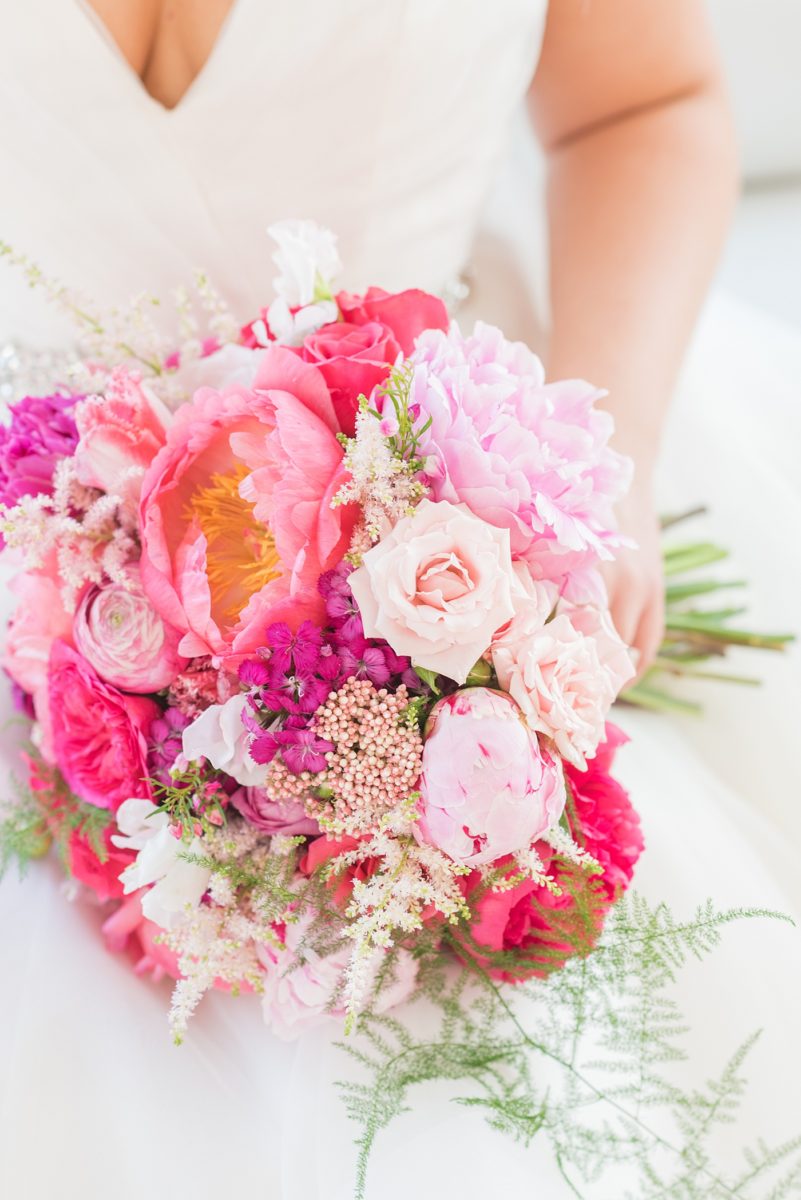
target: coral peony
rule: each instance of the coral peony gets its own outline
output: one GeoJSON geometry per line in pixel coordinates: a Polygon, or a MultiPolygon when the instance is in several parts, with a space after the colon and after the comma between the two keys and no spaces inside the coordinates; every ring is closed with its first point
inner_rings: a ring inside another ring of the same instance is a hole
{"type": "Polygon", "coordinates": [[[125,696],[100,679],[87,660],[60,640],[52,646],[49,667],[49,708],[55,759],[69,786],[80,799],[100,807],[115,810],[129,797],[148,797],[150,793],[147,777],[147,729],[160,710],[155,701],[139,696],[125,696]]]}
{"type": "Polygon", "coordinates": [[[527,559],[536,577],[562,581],[572,573],[592,566],[619,544],[612,505],[627,489],[631,464],[607,446],[614,425],[610,415],[595,408],[595,401],[604,394],[581,380],[545,384],[542,363],[521,343],[511,343],[494,327],[478,323],[470,336],[463,336],[455,325],[448,334],[427,332],[419,340],[412,360],[415,364],[415,397],[432,419],[429,427],[421,436],[419,452],[431,460],[429,483],[433,499],[464,503],[477,515],[492,524],[509,530],[513,557],[527,559]]]}
{"type": "Polygon", "coordinates": [[[180,635],[163,621],[143,591],[138,564],[130,564],[124,568],[123,579],[90,587],[84,594],[75,615],[74,636],[76,647],[103,679],[126,691],[138,693],[152,693],[168,687],[187,663],[176,651],[180,635]]]}
{"type": "MultiPolygon", "coordinates": [[[[610,774],[617,748],[629,739],[611,723],[606,728],[606,738],[584,772],[568,765],[566,771],[573,799],[571,818],[572,832],[603,869],[601,875],[590,875],[554,856],[547,871],[563,889],[559,896],[529,879],[504,892],[487,891],[476,903],[475,919],[471,927],[472,942],[462,943],[462,950],[479,961],[494,977],[513,982],[532,975],[544,975],[562,966],[573,953],[588,953],[596,943],[609,909],[630,883],[644,845],[639,818],[624,788],[610,774]],[[514,963],[494,964],[492,954],[509,951],[515,955],[514,963]]],[[[476,887],[480,881],[477,872],[468,885],[476,887]]],[[[542,847],[545,863],[551,858],[547,846],[542,847]]]]}
{"type": "Polygon", "coordinates": [[[367,636],[384,638],[397,654],[409,656],[414,664],[463,683],[478,658],[486,651],[493,635],[513,614],[512,589],[515,581],[509,550],[508,534],[476,518],[466,507],[423,500],[411,516],[402,518],[385,538],[364,554],[363,565],[347,580],[359,607],[367,636]]]}
{"type": "Polygon", "coordinates": [[[457,861],[472,866],[490,863],[505,855],[526,850],[559,820],[565,803],[565,788],[561,771],[548,752],[540,747],[536,736],[526,726],[520,708],[507,694],[486,688],[469,688],[442,699],[434,706],[427,727],[423,751],[419,831],[421,837],[457,861]]]}
{"type": "Polygon", "coordinates": [[[603,736],[605,719],[622,686],[634,676],[634,669],[629,651],[616,632],[607,611],[588,606],[564,609],[543,626],[542,606],[530,601],[522,601],[513,622],[493,640],[492,659],[500,686],[513,696],[524,712],[531,728],[552,738],[560,754],[579,767],[592,755],[603,736]]]}
{"type": "Polygon", "coordinates": [[[141,492],[142,574],[145,591],[164,619],[184,633],[178,650],[189,657],[208,654],[232,659],[257,649],[269,622],[284,619],[295,628],[304,618],[322,614],[322,601],[315,586],[321,573],[337,564],[347,549],[355,515],[349,507],[332,509],[329,503],[343,482],[342,449],[336,439],[336,420],[327,386],[320,373],[286,348],[273,347],[263,356],[252,391],[233,387],[220,393],[202,388],[176,415],[165,446],[146,475],[141,492]]]}

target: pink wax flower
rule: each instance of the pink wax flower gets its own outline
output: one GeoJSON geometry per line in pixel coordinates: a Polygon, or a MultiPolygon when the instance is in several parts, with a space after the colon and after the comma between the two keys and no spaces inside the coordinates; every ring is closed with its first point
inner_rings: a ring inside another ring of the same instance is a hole
{"type": "Polygon", "coordinates": [[[143,475],[164,443],[170,414],[155,394],[142,384],[138,374],[121,367],[111,373],[103,395],[86,396],[76,407],[75,416],[79,437],[75,458],[79,480],[85,485],[118,495],[132,504],[137,503],[143,475]]]}
{"type": "Polygon", "coordinates": [[[144,593],[138,564],[129,564],[124,570],[124,582],[110,582],[90,587],[84,594],[75,615],[74,634],[76,647],[104,680],[125,691],[139,693],[153,693],[169,686],[187,663],[178,653],[179,633],[165,624],[144,593]]]}
{"type": "Polygon", "coordinates": [[[177,412],[164,447],[144,478],[141,503],[142,577],[146,593],[165,620],[183,633],[178,651],[189,657],[209,654],[233,660],[257,649],[270,622],[284,620],[295,629],[304,619],[322,616],[322,600],[315,586],[321,573],[335,565],[346,552],[356,514],[350,507],[331,509],[330,502],[344,480],[343,451],[336,439],[337,424],[329,392],[321,373],[286,348],[272,347],[262,358],[252,390],[236,387],[219,392],[203,388],[177,412]]]}
{"type": "Polygon", "coordinates": [[[351,437],[355,431],[355,421],[360,395],[370,396],[374,388],[386,379],[390,368],[400,353],[400,347],[389,328],[377,322],[369,322],[359,325],[344,321],[337,321],[323,327],[306,337],[300,351],[302,358],[318,367],[328,385],[339,425],[342,431],[351,437]]]}
{"type": "MultiPolygon", "coordinates": [[[[559,967],[574,953],[589,953],[601,932],[607,913],[631,881],[634,869],[644,847],[640,821],[624,788],[610,775],[616,750],[629,739],[619,729],[608,723],[604,741],[584,772],[568,765],[566,771],[574,802],[573,833],[603,870],[601,875],[590,876],[552,856],[547,846],[540,847],[550,875],[562,889],[560,896],[528,879],[504,892],[487,891],[478,901],[470,935],[490,952],[508,951],[517,955],[514,970],[498,969],[465,943],[463,951],[479,959],[492,976],[512,983],[533,975],[542,976],[559,967]],[[577,888],[583,898],[580,912],[576,900],[577,888]]],[[[479,884],[478,873],[468,884],[468,891],[479,884]]]]}
{"type": "Polygon", "coordinates": [[[423,749],[419,835],[458,862],[476,866],[494,861],[505,855],[526,850],[559,820],[565,803],[564,779],[556,762],[527,727],[519,707],[509,695],[487,688],[469,688],[439,700],[432,710],[423,749]]]}
{"type": "Polygon", "coordinates": [[[542,364],[524,344],[508,342],[494,327],[478,323],[472,335],[464,336],[455,325],[448,334],[427,332],[419,340],[411,361],[416,362],[415,396],[431,419],[431,425],[421,437],[419,453],[430,458],[429,481],[432,499],[466,504],[479,517],[510,532],[512,557],[527,559],[537,577],[559,581],[573,571],[612,557],[612,549],[619,544],[612,506],[626,491],[631,471],[630,463],[607,446],[613,427],[612,417],[594,406],[603,393],[581,380],[545,384],[542,364]]]}
{"type": "Polygon", "coordinates": [[[88,803],[115,811],[124,800],[134,797],[149,798],[150,791],[147,781],[147,730],[160,711],[156,702],[141,696],[125,696],[103,681],[83,657],[63,642],[55,641],[51,651],[49,669],[49,707],[55,759],[69,786],[78,797],[88,803]]]}
{"type": "Polygon", "coordinates": [[[409,656],[414,664],[463,683],[478,658],[486,651],[495,632],[508,621],[514,610],[512,598],[514,579],[507,532],[476,518],[466,507],[422,500],[411,517],[402,518],[385,538],[363,555],[363,565],[347,579],[359,608],[367,636],[383,638],[397,654],[409,656]]]}
{"type": "Polygon", "coordinates": [[[398,293],[389,293],[378,287],[370,287],[364,295],[355,295],[342,291],[335,297],[345,322],[362,326],[371,323],[379,323],[395,338],[405,356],[411,354],[417,338],[426,330],[447,331],[450,324],[446,307],[441,299],[418,289],[411,289],[398,293]]]}
{"type": "Polygon", "coordinates": [[[514,619],[492,642],[492,660],[500,686],[512,695],[525,714],[531,728],[552,738],[560,755],[581,768],[594,752],[604,733],[604,722],[622,686],[634,676],[630,653],[616,632],[607,611],[588,606],[564,609],[543,626],[540,607],[524,602],[519,607],[514,619]]]}
{"type": "MultiPolygon", "coordinates": [[[[307,1030],[346,1016],[343,1003],[337,1000],[354,949],[349,941],[325,956],[315,951],[308,937],[311,918],[305,913],[297,922],[287,922],[283,928],[284,950],[265,944],[259,954],[266,969],[262,1003],[265,1023],[282,1041],[294,1040],[307,1030]]],[[[413,992],[417,975],[417,963],[408,951],[400,950],[395,954],[394,977],[377,991],[373,1012],[383,1013],[405,1001],[413,992]]],[[[367,995],[376,984],[385,952],[379,948],[365,964],[367,995]]]]}

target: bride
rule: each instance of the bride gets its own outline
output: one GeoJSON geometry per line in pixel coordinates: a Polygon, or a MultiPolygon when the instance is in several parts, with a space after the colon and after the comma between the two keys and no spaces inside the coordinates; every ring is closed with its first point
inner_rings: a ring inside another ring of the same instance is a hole
{"type": "MultiPolygon", "coordinates": [[[[801,366],[801,348],[720,297],[708,303],[678,390],[675,379],[722,240],[736,187],[730,121],[700,0],[645,5],[639,0],[347,0],[266,4],[249,0],[28,0],[7,15],[0,50],[1,237],[106,310],[143,290],[166,297],[201,265],[243,322],[264,303],[272,276],[265,226],[285,216],[309,216],[338,232],[348,288],[418,286],[454,296],[471,286],[457,319],[497,318],[512,333],[524,322],[526,281],[500,257],[484,267],[472,250],[483,202],[504,151],[510,120],[525,97],[547,158],[550,289],[549,374],[586,377],[608,388],[619,447],[636,461],[636,482],[620,520],[639,545],[607,577],[616,624],[648,666],[664,626],[656,507],[711,503],[714,536],[727,539],[755,584],[760,617],[798,626],[801,419],[787,398],[801,366]]],[[[209,1196],[228,1190],[279,1200],[347,1200],[353,1193],[354,1138],[335,1086],[349,1068],[327,1032],[285,1046],[262,1029],[257,1004],[209,997],[180,1052],[168,1045],[162,991],[135,982],[101,947],[99,914],[84,904],[64,905],[56,867],[41,866],[21,884],[9,873],[0,890],[4,980],[0,1003],[0,1181],[8,1198],[209,1196]]],[[[801,686],[791,663],[781,663],[761,701],[708,697],[708,715],[693,735],[664,718],[619,714],[632,739],[619,770],[643,816],[648,848],[639,870],[639,889],[688,915],[701,899],[801,913],[797,855],[799,772],[795,750],[801,686]],[[720,776],[745,780],[742,798],[723,785],[720,776]]],[[[754,1027],[766,1027],[749,1065],[750,1087],[740,1123],[718,1141],[721,1164],[761,1135],[776,1143],[798,1132],[801,966],[799,934],[783,924],[738,926],[700,976],[692,972],[683,986],[693,1029],[683,1083],[704,1082],[754,1027]]],[[[414,1108],[378,1138],[367,1195],[437,1197],[445,1187],[469,1198],[504,1189],[559,1200],[569,1193],[536,1138],[528,1151],[495,1133],[443,1086],[413,1093],[414,1108]]],[[[71,332],[10,271],[0,278],[0,344],[7,345],[6,393],[27,391],[71,332]]],[[[14,772],[14,733],[3,748],[7,774],[14,772]]]]}

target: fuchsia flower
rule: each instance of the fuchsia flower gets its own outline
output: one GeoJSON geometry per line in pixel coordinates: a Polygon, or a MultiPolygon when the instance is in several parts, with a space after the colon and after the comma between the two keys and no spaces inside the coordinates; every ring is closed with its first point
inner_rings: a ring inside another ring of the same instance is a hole
{"type": "MultiPolygon", "coordinates": [[[[81,397],[53,395],[46,397],[25,397],[9,407],[10,423],[0,425],[0,503],[12,508],[25,495],[52,494],[55,468],[62,459],[73,455],[78,439],[73,409],[81,397]]],[[[0,548],[5,544],[0,534],[0,548]]]]}
{"type": "Polygon", "coordinates": [[[491,863],[505,855],[526,850],[559,820],[565,801],[564,782],[559,767],[526,726],[520,709],[508,694],[486,688],[469,688],[437,701],[429,718],[423,750],[419,828],[420,836],[459,862],[474,866],[491,863]]]}
{"type": "Polygon", "coordinates": [[[610,415],[594,406],[603,393],[581,380],[545,384],[542,364],[525,345],[507,341],[498,329],[478,322],[472,334],[464,336],[454,324],[449,334],[434,331],[421,336],[411,359],[416,364],[415,395],[432,422],[421,438],[419,452],[431,460],[429,479],[432,499],[461,503],[490,524],[509,531],[513,558],[525,558],[537,578],[560,580],[612,556],[611,549],[619,544],[612,504],[626,492],[632,464],[607,446],[614,426],[610,415]]]}
{"type": "Polygon", "coordinates": [[[280,619],[295,627],[306,617],[319,615],[323,606],[315,585],[320,574],[340,561],[347,547],[356,513],[347,508],[331,509],[330,501],[343,482],[342,449],[336,439],[337,426],[329,391],[321,374],[285,348],[271,348],[262,358],[252,391],[233,387],[220,393],[202,388],[176,415],[164,447],[149,470],[142,487],[142,577],[147,594],[164,619],[183,633],[179,651],[187,657],[208,654],[237,659],[257,649],[265,625],[280,619]]]}
{"type": "Polygon", "coordinates": [[[147,731],[160,712],[156,702],[141,696],[123,695],[100,678],[84,658],[60,640],[51,649],[49,672],[49,705],[55,759],[69,786],[78,797],[88,803],[115,811],[123,801],[133,797],[150,798],[150,789],[147,780],[147,731]]]}

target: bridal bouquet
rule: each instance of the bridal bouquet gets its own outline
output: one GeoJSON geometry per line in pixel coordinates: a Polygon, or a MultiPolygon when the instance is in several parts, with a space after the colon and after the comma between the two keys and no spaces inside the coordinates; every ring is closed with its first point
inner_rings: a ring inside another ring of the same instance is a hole
{"type": "Polygon", "coordinates": [[[310,224],[278,226],[276,300],[230,344],[207,343],[185,370],[179,353],[168,354],[150,380],[129,365],[88,363],[81,395],[66,391],[17,403],[1,442],[2,531],[8,551],[25,557],[3,660],[23,710],[35,720],[24,809],[13,822],[37,850],[53,839],[72,878],[110,906],[103,929],[110,947],[131,951],[139,970],[174,976],[173,1026],[177,1037],[208,987],[259,992],[268,1024],[287,1036],[323,1014],[397,1003],[413,988],[420,953],[446,946],[509,980],[544,974],[594,945],[606,911],[628,883],[642,844],[637,816],[608,771],[622,736],[605,718],[633,666],[610,620],[597,568],[619,546],[612,505],[626,488],[630,464],[608,447],[612,419],[594,406],[601,393],[581,380],[547,384],[538,358],[488,325],[463,334],[437,298],[419,291],[334,294],[335,242],[310,224]],[[192,390],[177,407],[175,384],[192,390]]]}

